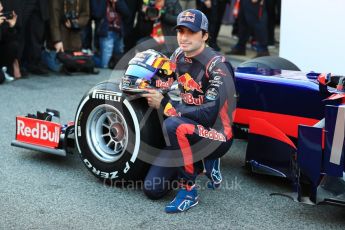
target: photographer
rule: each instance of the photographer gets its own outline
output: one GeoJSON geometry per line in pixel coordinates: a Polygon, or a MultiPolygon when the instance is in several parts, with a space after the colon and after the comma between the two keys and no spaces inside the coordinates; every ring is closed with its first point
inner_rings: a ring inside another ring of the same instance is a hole
{"type": "Polygon", "coordinates": [[[7,67],[9,74],[13,76],[18,80],[21,76],[18,60],[18,46],[16,29],[14,28],[17,22],[17,16],[14,11],[10,12],[4,12],[2,4],[0,1],[0,51],[1,49],[0,58],[0,71],[2,67],[7,67]]]}
{"type": "Polygon", "coordinates": [[[176,32],[172,29],[176,24],[177,17],[180,12],[182,12],[182,8],[178,0],[144,0],[141,5],[136,26],[135,27],[135,36],[137,39],[137,44],[145,40],[152,38],[156,41],[157,44],[164,44],[164,36],[176,36],[176,32]]]}
{"type": "Polygon", "coordinates": [[[82,45],[81,42],[81,28],[85,26],[88,22],[90,13],[89,1],[81,0],[49,0],[50,22],[50,30],[49,47],[58,52],[70,51],[74,51],[81,50],[82,45]]]}

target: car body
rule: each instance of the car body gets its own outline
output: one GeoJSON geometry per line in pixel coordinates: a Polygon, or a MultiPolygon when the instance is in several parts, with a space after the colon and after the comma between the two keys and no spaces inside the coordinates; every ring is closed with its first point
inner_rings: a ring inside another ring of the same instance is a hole
{"type": "MultiPolygon", "coordinates": [[[[345,127],[345,95],[342,89],[344,84],[342,77],[311,72],[307,73],[294,70],[282,70],[284,66],[277,68],[273,65],[250,67],[244,65],[237,68],[235,72],[235,78],[238,100],[233,123],[235,137],[245,137],[248,141],[246,153],[246,165],[254,172],[286,178],[291,181],[294,192],[293,200],[315,204],[323,202],[345,206],[344,157],[343,151],[345,127]]],[[[64,156],[73,149],[74,138],[76,144],[76,148],[87,168],[97,177],[101,179],[127,179],[139,174],[144,175],[143,163],[139,168],[137,157],[144,152],[151,135],[155,135],[155,142],[159,141],[160,125],[153,125],[159,120],[156,115],[147,117],[143,115],[147,109],[146,103],[133,102],[133,95],[123,92],[112,82],[97,85],[84,95],[77,110],[75,122],[67,125],[51,124],[51,135],[52,143],[48,144],[35,140],[34,135],[39,130],[46,130],[45,136],[49,139],[48,128],[50,121],[43,121],[36,116],[26,117],[17,117],[17,127],[16,138],[11,145],[64,156]],[[133,143],[121,139],[122,146],[118,151],[120,155],[114,157],[105,142],[100,148],[96,144],[103,142],[102,138],[97,137],[92,141],[96,132],[111,139],[111,135],[102,134],[102,125],[97,118],[107,116],[103,111],[109,111],[108,107],[113,110],[115,115],[123,117],[121,122],[113,125],[118,130],[125,130],[126,135],[120,137],[130,137],[133,143]],[[95,131],[82,140],[83,133],[90,133],[87,128],[88,123],[95,131]],[[84,155],[90,143],[95,146],[89,156],[84,155]],[[138,127],[142,118],[150,120],[142,127],[138,127]],[[131,157],[127,156],[126,160],[122,160],[122,154],[133,153],[131,157]],[[23,121],[28,120],[27,127],[18,128],[19,125],[23,125],[23,121]],[[60,130],[60,139],[53,135],[56,130],[60,130]],[[89,113],[98,115],[91,119],[86,117],[89,113]],[[146,145],[138,143],[147,138],[146,145]],[[97,155],[102,149],[106,149],[103,154],[97,155]],[[111,163],[113,168],[109,169],[107,163],[111,163]],[[96,107],[85,109],[85,105],[96,107]],[[125,149],[132,144],[133,149],[125,149]],[[79,146],[83,141],[83,149],[79,146]],[[127,127],[127,122],[132,127],[127,127]],[[122,164],[117,166],[118,161],[122,164]]],[[[46,113],[52,117],[58,113],[49,109],[46,113]]],[[[160,142],[151,144],[161,147],[160,142]]],[[[140,99],[140,94],[135,97],[140,99]]]]}
{"type": "Polygon", "coordinates": [[[236,84],[239,97],[234,121],[237,128],[248,129],[248,143],[246,153],[246,164],[255,172],[287,178],[293,182],[293,188],[296,192],[293,198],[299,201],[305,201],[306,196],[311,203],[327,202],[344,205],[344,195],[345,189],[343,177],[344,173],[344,155],[343,151],[345,127],[344,123],[345,117],[343,82],[342,77],[311,72],[305,73],[298,71],[279,70],[248,67],[239,67],[236,72],[236,84]]]}

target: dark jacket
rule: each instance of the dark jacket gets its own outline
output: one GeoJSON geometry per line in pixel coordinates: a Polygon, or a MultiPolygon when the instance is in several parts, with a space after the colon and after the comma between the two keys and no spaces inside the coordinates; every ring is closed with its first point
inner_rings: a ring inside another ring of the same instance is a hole
{"type": "Polygon", "coordinates": [[[4,23],[0,25],[0,43],[5,43],[16,40],[17,39],[17,35],[16,30],[15,28],[10,28],[7,23],[4,23]]]}
{"type": "Polygon", "coordinates": [[[49,6],[48,2],[51,0],[46,1],[48,0],[38,0],[39,4],[40,11],[42,20],[47,21],[49,18],[49,12],[48,8],[49,6]]]}
{"type": "MultiPolygon", "coordinates": [[[[49,10],[50,18],[49,22],[50,28],[50,35],[49,44],[50,48],[57,42],[62,41],[64,45],[64,50],[77,50],[81,49],[81,42],[80,31],[74,31],[66,28],[64,24],[65,19],[64,10],[64,0],[49,0],[49,10]]],[[[81,28],[85,27],[89,20],[90,14],[90,6],[89,1],[83,0],[79,0],[79,25],[81,28]]],[[[69,1],[71,0],[66,0],[69,1]]],[[[71,9],[66,9],[69,10],[71,9]]]]}
{"type": "MultiPolygon", "coordinates": [[[[95,19],[100,21],[100,25],[96,31],[97,35],[101,36],[102,37],[107,36],[108,31],[108,27],[109,25],[107,21],[106,8],[107,6],[106,1],[108,0],[91,0],[90,4],[91,10],[91,17],[95,19]]],[[[118,0],[116,3],[116,9],[121,16],[122,22],[122,29],[123,31],[126,23],[126,22],[130,16],[130,12],[126,3],[125,0],[118,0]]]]}
{"type": "MultiPolygon", "coordinates": [[[[16,28],[20,28],[23,22],[22,23],[23,13],[24,9],[26,0],[3,0],[1,1],[6,11],[15,11],[18,16],[16,27],[16,28]]],[[[37,1],[41,17],[43,21],[47,21],[49,18],[48,2],[51,0],[35,0],[37,1]]]]}
{"type": "MultiPolygon", "coordinates": [[[[166,0],[165,5],[163,9],[163,13],[161,17],[162,30],[164,35],[167,36],[172,36],[176,35],[176,33],[173,29],[176,24],[178,14],[182,11],[182,7],[179,2],[179,0],[166,0]]],[[[138,16],[138,18],[137,23],[135,28],[136,32],[136,35],[138,39],[144,38],[150,36],[150,35],[152,31],[154,22],[146,19],[145,14],[145,13],[140,10],[138,16]]],[[[140,9],[142,8],[141,6],[140,9]]]]}

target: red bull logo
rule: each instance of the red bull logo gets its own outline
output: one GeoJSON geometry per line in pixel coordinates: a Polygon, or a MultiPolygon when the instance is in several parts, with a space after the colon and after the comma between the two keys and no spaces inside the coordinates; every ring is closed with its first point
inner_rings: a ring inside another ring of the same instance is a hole
{"type": "Polygon", "coordinates": [[[165,108],[164,110],[164,114],[169,117],[178,116],[180,116],[177,112],[175,108],[173,107],[171,103],[168,103],[165,108]]]}
{"type": "Polygon", "coordinates": [[[172,78],[168,78],[168,81],[164,81],[160,80],[160,79],[156,81],[156,86],[157,88],[168,89],[171,87],[174,81],[174,79],[172,78]]]}
{"type": "Polygon", "coordinates": [[[187,11],[185,12],[184,12],[182,16],[189,17],[195,17],[195,14],[188,11],[187,11]]]}
{"type": "Polygon", "coordinates": [[[57,123],[41,120],[30,118],[18,116],[16,119],[17,127],[16,136],[16,140],[27,143],[46,147],[53,148],[58,147],[60,139],[61,125],[57,123]]]}
{"type": "Polygon", "coordinates": [[[194,23],[195,19],[195,14],[188,11],[186,12],[184,12],[181,17],[180,20],[180,22],[187,21],[194,23]]]}
{"type": "Polygon", "coordinates": [[[195,105],[199,105],[203,104],[204,98],[204,96],[202,95],[200,95],[196,98],[194,98],[192,94],[188,93],[184,94],[186,93],[181,93],[180,95],[183,101],[187,104],[195,105]]]}
{"type": "Polygon", "coordinates": [[[202,88],[201,83],[199,84],[198,84],[188,73],[184,74],[178,78],[178,83],[184,87],[185,91],[195,91],[195,90],[201,93],[203,93],[204,92],[200,89],[202,88]]]}
{"type": "Polygon", "coordinates": [[[207,138],[213,140],[224,142],[226,142],[226,140],[225,136],[221,133],[220,133],[213,129],[208,130],[204,127],[201,125],[197,125],[198,129],[198,133],[200,137],[207,138]]]}

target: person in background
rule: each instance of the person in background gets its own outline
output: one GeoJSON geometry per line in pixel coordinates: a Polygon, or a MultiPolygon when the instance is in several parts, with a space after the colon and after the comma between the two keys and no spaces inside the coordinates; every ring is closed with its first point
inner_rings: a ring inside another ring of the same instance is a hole
{"type": "Polygon", "coordinates": [[[13,11],[4,11],[4,7],[0,1],[0,60],[0,71],[2,71],[2,68],[5,67],[10,75],[17,79],[21,78],[21,74],[19,66],[18,57],[18,51],[17,32],[15,27],[17,22],[17,14],[13,11]]]}
{"type": "Polygon", "coordinates": [[[89,0],[90,8],[90,18],[87,24],[82,30],[81,37],[82,35],[82,51],[85,53],[92,54],[92,51],[97,52],[99,49],[99,37],[97,33],[93,34],[93,22],[95,27],[94,29],[96,32],[99,28],[99,25],[104,15],[102,11],[103,8],[104,10],[104,5],[105,1],[103,0],[89,0]]]}
{"type": "Polygon", "coordinates": [[[162,46],[154,49],[164,49],[165,41],[166,36],[176,36],[176,31],[172,30],[176,24],[176,20],[178,15],[182,10],[179,0],[144,0],[140,7],[140,12],[139,10],[137,23],[134,30],[136,41],[136,45],[144,41],[152,39],[156,45],[154,46],[162,46]]]}
{"type": "Polygon", "coordinates": [[[50,24],[49,22],[50,30],[50,34],[48,43],[48,47],[53,50],[57,52],[72,51],[80,51],[82,48],[81,33],[81,29],[86,26],[89,20],[90,14],[90,8],[89,1],[81,0],[50,0],[49,2],[50,24]]]}
{"type": "Polygon", "coordinates": [[[230,52],[226,52],[226,54],[233,55],[246,55],[246,45],[251,35],[253,34],[253,38],[256,42],[256,49],[257,53],[256,57],[265,56],[269,56],[269,52],[267,46],[267,12],[265,4],[265,0],[240,0],[239,21],[239,38],[238,43],[234,46],[230,52]]]}
{"type": "Polygon", "coordinates": [[[205,14],[209,21],[209,43],[208,41],[209,46],[213,48],[216,51],[220,51],[220,48],[217,43],[217,40],[225,10],[226,8],[226,4],[231,0],[198,0],[197,2],[197,6],[199,10],[203,12],[205,14]]]}
{"type": "Polygon", "coordinates": [[[41,58],[41,54],[43,49],[46,36],[46,26],[48,22],[49,17],[48,6],[48,1],[44,0],[22,0],[22,17],[19,36],[19,52],[21,69],[25,72],[27,71],[33,74],[40,75],[44,75],[48,74],[48,69],[42,62],[41,58]]]}
{"type": "Polygon", "coordinates": [[[136,38],[135,40],[134,29],[134,25],[137,14],[139,12],[139,8],[142,3],[142,0],[125,0],[126,3],[128,7],[129,13],[129,15],[127,19],[124,19],[124,52],[127,52],[135,46],[136,38]]]}
{"type": "Polygon", "coordinates": [[[267,21],[268,27],[268,46],[269,48],[272,47],[272,49],[275,45],[276,40],[275,37],[275,29],[276,25],[280,23],[280,16],[281,0],[266,0],[267,13],[268,17],[267,21]]]}
{"type": "Polygon", "coordinates": [[[97,67],[103,68],[107,68],[110,59],[113,55],[117,56],[121,56],[124,52],[123,36],[124,32],[124,28],[123,21],[127,19],[130,14],[127,6],[125,0],[106,0],[101,2],[98,9],[102,12],[98,14],[104,16],[101,18],[99,27],[96,31],[97,36],[99,36],[99,55],[94,55],[94,60],[97,67]]]}

